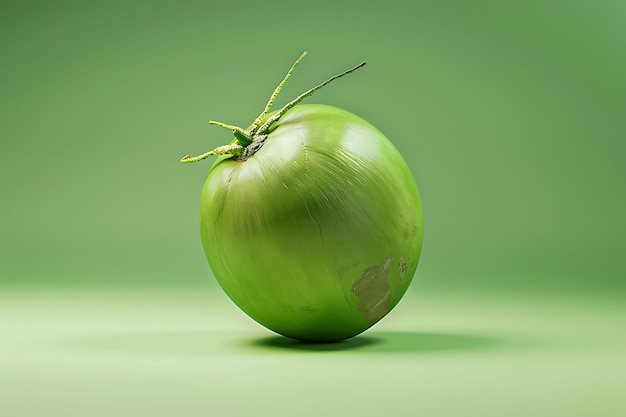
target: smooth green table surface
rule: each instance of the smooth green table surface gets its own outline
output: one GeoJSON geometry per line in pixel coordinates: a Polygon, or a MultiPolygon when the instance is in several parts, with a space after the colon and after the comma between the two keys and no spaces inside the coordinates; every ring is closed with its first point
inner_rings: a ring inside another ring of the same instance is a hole
{"type": "Polygon", "coordinates": [[[485,294],[438,292],[410,292],[394,312],[369,331],[344,343],[325,345],[307,345],[271,334],[246,317],[220,292],[160,292],[71,290],[63,291],[6,291],[0,297],[0,415],[9,417],[38,416],[310,416],[331,415],[382,416],[622,416],[626,414],[625,388],[626,384],[626,306],[622,297],[485,294]]]}

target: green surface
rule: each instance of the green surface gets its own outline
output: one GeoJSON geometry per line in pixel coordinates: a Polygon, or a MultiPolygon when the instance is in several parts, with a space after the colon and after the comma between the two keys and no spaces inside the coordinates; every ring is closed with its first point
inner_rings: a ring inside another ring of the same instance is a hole
{"type": "Polygon", "coordinates": [[[387,415],[391,409],[405,415],[623,416],[626,270],[623,254],[626,243],[626,117],[626,7],[624,2],[605,0],[382,2],[138,2],[2,1],[0,7],[0,402],[2,417],[92,415],[215,415],[314,415],[358,411],[362,415],[387,415]],[[359,115],[381,130],[400,150],[417,181],[424,207],[425,244],[415,280],[398,308],[370,332],[337,350],[293,348],[246,319],[224,296],[211,275],[200,244],[198,217],[200,192],[211,162],[183,165],[178,160],[228,142],[228,132],[206,124],[211,119],[244,126],[255,117],[289,66],[304,49],[310,52],[287,84],[277,105],[334,74],[366,59],[368,66],[320,91],[306,102],[337,106],[359,115]]]}
{"type": "Polygon", "coordinates": [[[429,292],[408,297],[386,319],[361,336],[339,344],[307,345],[276,336],[253,323],[221,294],[158,293],[134,292],[98,294],[78,292],[9,293],[0,297],[0,416],[200,416],[215,415],[250,416],[388,415],[401,416],[623,416],[626,411],[624,388],[626,381],[626,335],[624,329],[626,306],[618,299],[533,297],[511,295],[429,292]]]}

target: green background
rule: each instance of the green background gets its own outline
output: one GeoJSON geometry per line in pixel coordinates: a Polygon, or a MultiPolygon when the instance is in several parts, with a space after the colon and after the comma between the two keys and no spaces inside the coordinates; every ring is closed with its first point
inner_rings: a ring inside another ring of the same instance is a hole
{"type": "Polygon", "coordinates": [[[83,2],[3,1],[0,6],[0,173],[0,414],[5,415],[283,415],[355,414],[366,415],[623,415],[626,362],[625,182],[626,178],[626,3],[618,1],[448,1],[400,2],[285,2],[137,1],[83,2]],[[404,155],[420,189],[425,211],[425,239],[422,259],[412,286],[400,306],[368,333],[342,344],[323,347],[295,344],[274,336],[237,311],[217,286],[202,252],[197,224],[199,192],[211,162],[179,165],[180,156],[204,152],[231,140],[226,131],[206,124],[209,119],[247,126],[260,111],[276,84],[303,49],[310,52],[283,91],[279,105],[317,83],[366,59],[368,66],[315,94],[307,102],[335,105],[358,114],[382,130],[404,155]]]}

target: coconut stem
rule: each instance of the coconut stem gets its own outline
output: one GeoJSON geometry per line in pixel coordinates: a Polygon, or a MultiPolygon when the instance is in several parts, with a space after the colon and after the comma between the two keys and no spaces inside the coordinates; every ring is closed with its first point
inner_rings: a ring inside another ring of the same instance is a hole
{"type": "Polygon", "coordinates": [[[286,112],[295,106],[318,90],[329,84],[329,83],[350,73],[364,66],[367,62],[363,62],[358,65],[348,70],[334,76],[303,93],[284,106],[277,112],[265,121],[258,129],[258,133],[262,134],[267,132],[273,123],[279,120],[284,114],[286,112]]]}
{"type": "Polygon", "coordinates": [[[221,155],[228,154],[238,157],[242,156],[246,148],[254,142],[260,146],[255,146],[253,150],[247,153],[246,158],[252,155],[262,146],[262,142],[265,138],[273,124],[279,120],[286,112],[320,89],[327,85],[331,82],[348,74],[364,66],[366,63],[364,62],[348,70],[334,76],[301,94],[293,100],[288,103],[270,117],[263,121],[266,117],[286,82],[290,77],[295,68],[303,59],[307,54],[306,50],[297,59],[272,94],[261,114],[257,117],[249,128],[245,130],[239,127],[215,121],[210,121],[209,124],[216,125],[231,130],[235,137],[235,143],[222,146],[198,156],[194,157],[187,155],[181,159],[181,162],[193,162],[201,160],[213,155],[221,155]]]}
{"type": "Polygon", "coordinates": [[[262,119],[267,115],[279,94],[286,82],[290,77],[292,73],[295,68],[304,58],[308,54],[305,50],[294,63],[283,79],[276,88],[267,103],[264,109],[261,113],[255,120],[252,125],[250,129],[252,131],[256,131],[261,124],[263,123],[262,119]]]}
{"type": "Polygon", "coordinates": [[[193,157],[186,155],[179,161],[184,163],[195,162],[205,159],[210,156],[215,155],[222,155],[229,154],[234,156],[238,156],[242,154],[244,147],[236,143],[232,144],[221,146],[203,154],[193,157]]]}
{"type": "Polygon", "coordinates": [[[244,147],[250,144],[252,140],[250,133],[237,126],[225,124],[221,122],[215,121],[209,121],[209,124],[219,126],[228,129],[232,131],[239,144],[244,147]]]}

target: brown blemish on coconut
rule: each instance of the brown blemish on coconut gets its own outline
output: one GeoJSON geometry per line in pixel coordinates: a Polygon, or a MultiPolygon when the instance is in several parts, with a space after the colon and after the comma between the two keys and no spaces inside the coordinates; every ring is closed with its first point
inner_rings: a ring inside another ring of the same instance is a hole
{"type": "Polygon", "coordinates": [[[400,281],[403,282],[405,273],[406,273],[407,265],[405,260],[403,256],[400,257],[400,262],[398,265],[398,266],[400,273],[400,281]]]}
{"type": "Polygon", "coordinates": [[[390,311],[391,294],[391,290],[388,279],[390,266],[394,255],[389,254],[387,258],[381,263],[368,268],[352,286],[352,291],[359,299],[358,310],[364,313],[366,322],[372,324],[378,321],[390,311]]]}
{"type": "Polygon", "coordinates": [[[418,226],[414,226],[409,230],[404,230],[402,234],[402,238],[406,241],[413,238],[417,235],[418,231],[418,226]]]}
{"type": "Polygon", "coordinates": [[[303,314],[309,314],[313,313],[317,311],[317,309],[312,306],[308,305],[301,307],[300,312],[303,314]]]}

